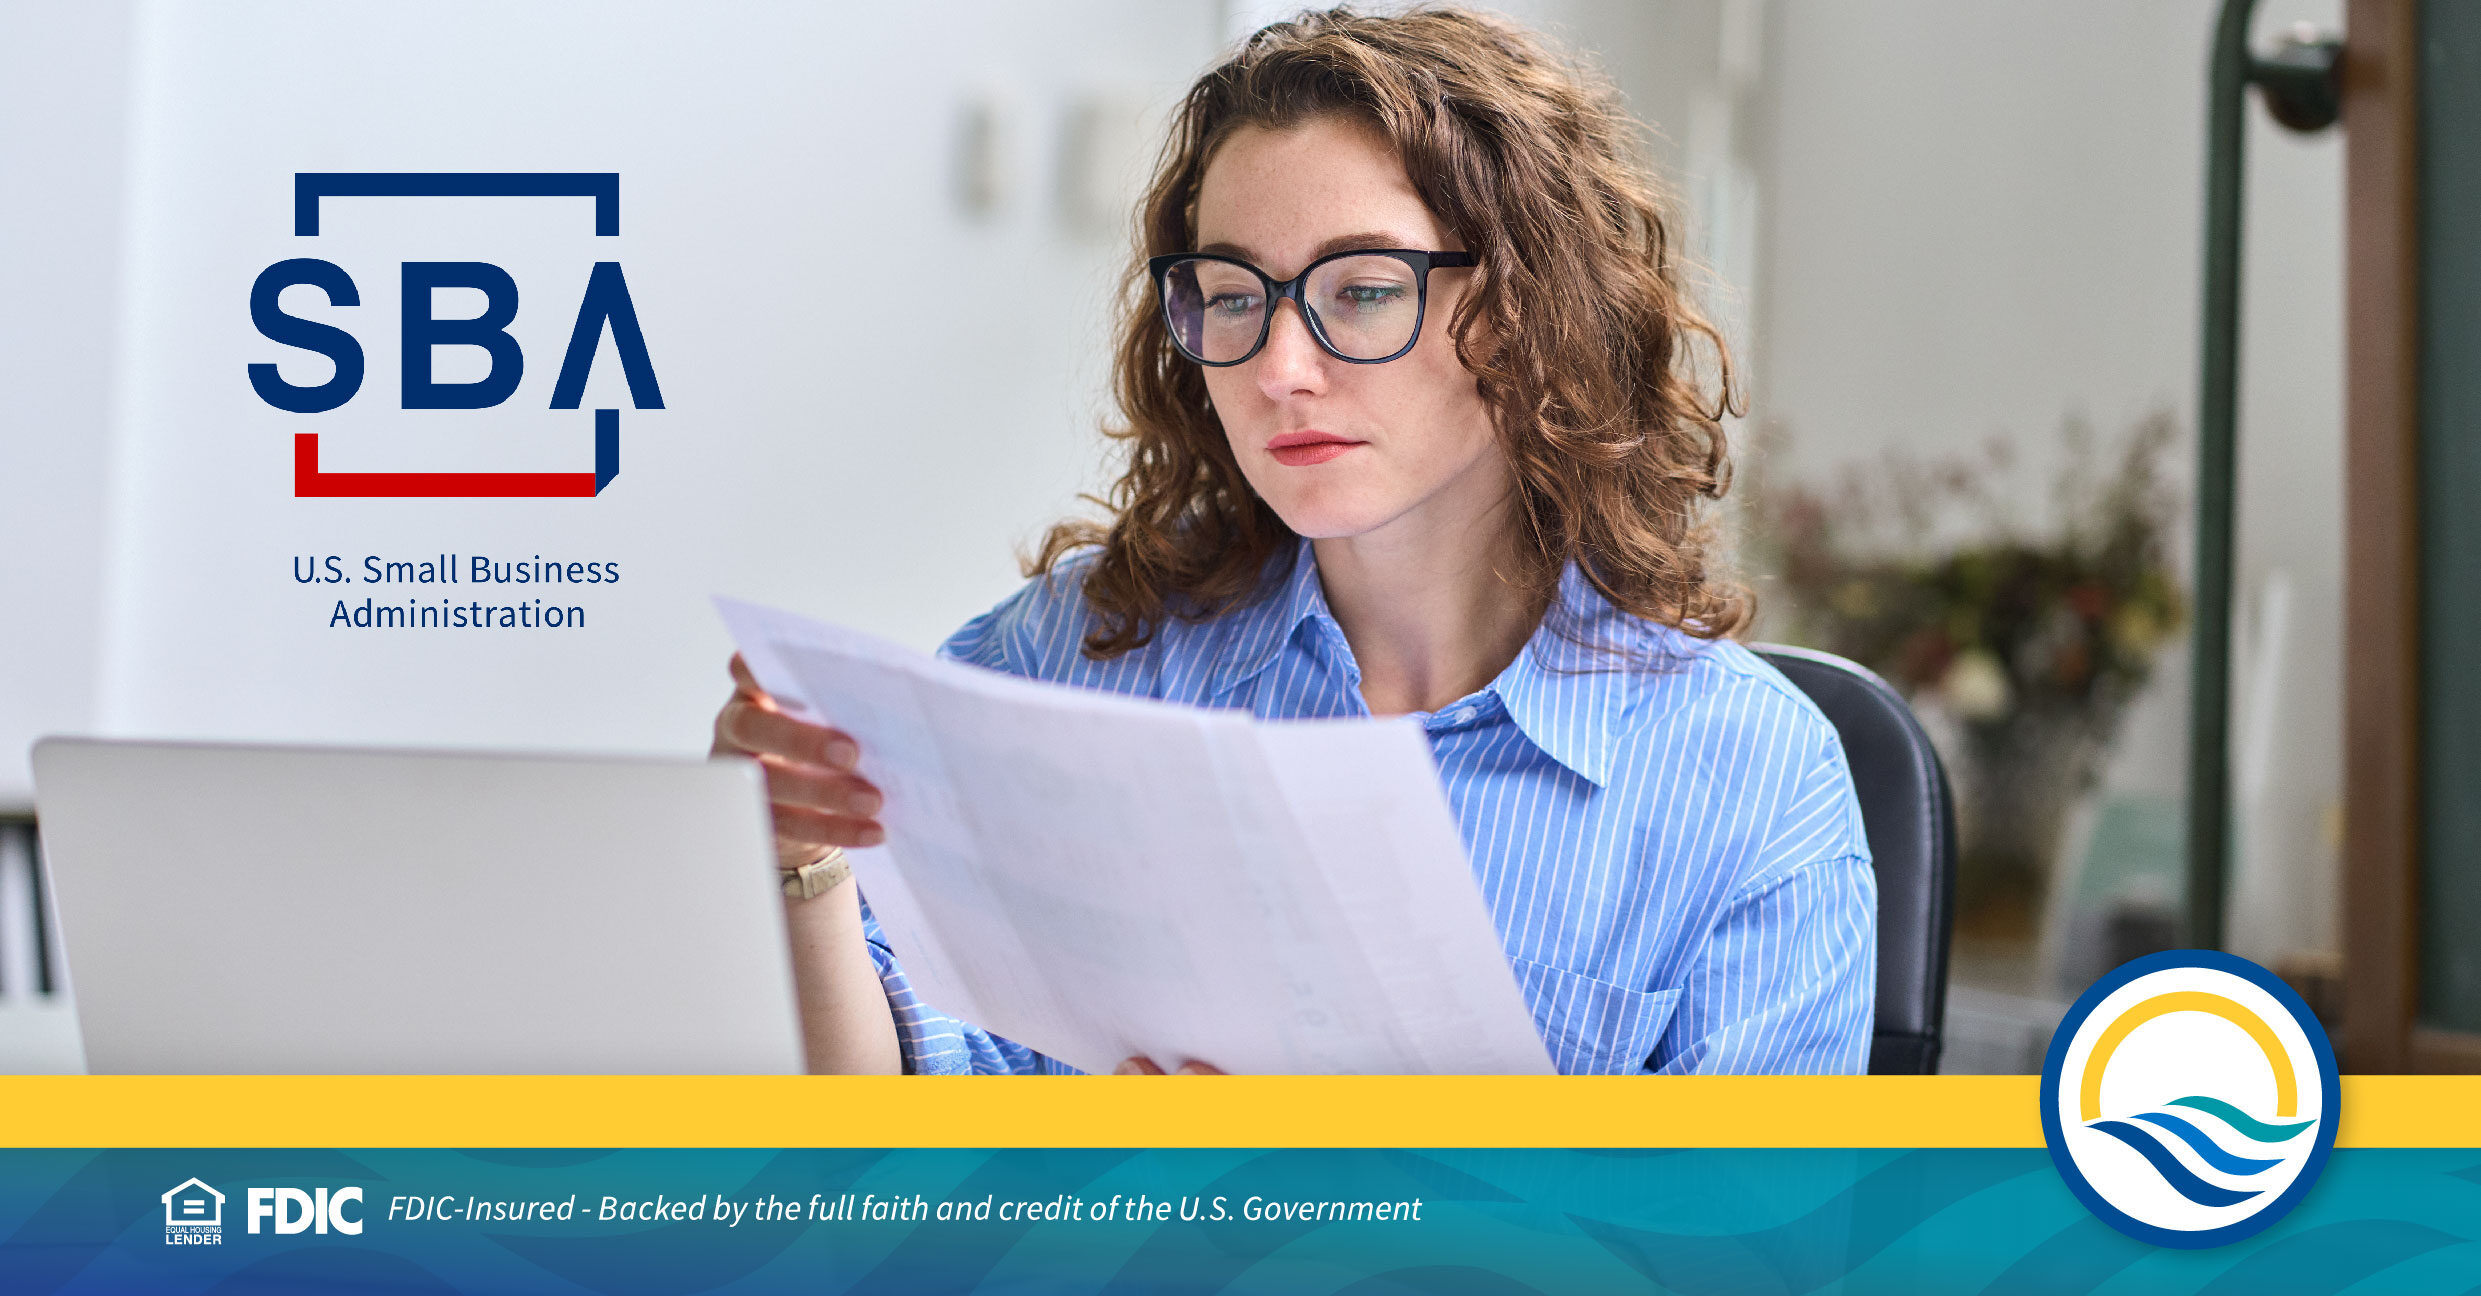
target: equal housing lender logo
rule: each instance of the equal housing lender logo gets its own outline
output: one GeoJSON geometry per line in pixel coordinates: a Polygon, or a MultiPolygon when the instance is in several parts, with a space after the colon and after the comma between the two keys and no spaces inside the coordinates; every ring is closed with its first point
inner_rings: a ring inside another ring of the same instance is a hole
{"type": "Polygon", "coordinates": [[[2080,996],[2053,1036],[2042,1078],[2041,1100],[2047,1147],[2063,1180],[2095,1215],[2125,1234],[2160,1246],[2201,1249],[2238,1241],[2271,1226],[2291,1210],[2314,1185],[2333,1147],[2339,1116],[2339,1077],[2331,1046],[2319,1023],[2292,989],[2253,962],[2216,951],[2188,950],[2149,955],[2117,968],[2080,996]]]}
{"type": "Polygon", "coordinates": [[[165,1218],[165,1244],[170,1245],[218,1245],[223,1241],[221,1230],[224,1194],[193,1176],[161,1195],[165,1218]]]}
{"type": "MultiPolygon", "coordinates": [[[[400,408],[478,410],[501,405],[515,393],[526,366],[521,346],[507,330],[519,307],[519,292],[512,275],[497,265],[479,261],[401,262],[400,408]],[[434,350],[441,347],[478,347],[490,361],[484,377],[464,383],[435,379],[434,350]],[[442,319],[433,316],[432,292],[443,287],[479,290],[487,303],[477,316],[442,319]]],[[[280,260],[259,274],[250,293],[251,318],[258,331],[273,342],[323,355],[335,366],[329,381],[305,387],[285,380],[274,362],[250,363],[247,375],[257,395],[278,410],[315,416],[352,401],[363,386],[367,362],[360,341],[346,328],[286,313],[278,300],[288,287],[315,286],[337,307],[359,306],[360,290],[349,273],[332,261],[308,256],[280,260]]],[[[594,411],[592,472],[329,472],[321,469],[317,431],[294,435],[295,497],[593,497],[617,476],[619,464],[619,409],[594,411]]],[[[434,173],[338,172],[295,174],[294,235],[302,239],[319,236],[323,200],[458,197],[590,199],[594,238],[615,237],[619,231],[618,173],[434,173]]],[[[645,339],[619,262],[596,261],[587,280],[550,400],[551,410],[580,409],[589,371],[608,330],[635,409],[662,409],[663,402],[645,339]]]]}

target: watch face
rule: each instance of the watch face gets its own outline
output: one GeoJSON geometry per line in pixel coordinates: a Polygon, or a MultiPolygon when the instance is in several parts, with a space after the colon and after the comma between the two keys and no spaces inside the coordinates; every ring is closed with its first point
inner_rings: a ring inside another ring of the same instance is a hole
{"type": "Polygon", "coordinates": [[[781,874],[785,896],[807,900],[833,889],[851,876],[850,866],[841,848],[831,848],[830,853],[818,861],[781,874]]]}

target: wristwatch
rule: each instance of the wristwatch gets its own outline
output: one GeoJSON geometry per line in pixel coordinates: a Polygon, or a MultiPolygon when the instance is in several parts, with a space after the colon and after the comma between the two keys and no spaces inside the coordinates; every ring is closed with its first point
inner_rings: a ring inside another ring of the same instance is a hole
{"type": "Polygon", "coordinates": [[[823,894],[846,881],[851,875],[851,866],[842,847],[831,847],[825,855],[815,862],[781,873],[783,892],[787,898],[807,900],[823,894]]]}

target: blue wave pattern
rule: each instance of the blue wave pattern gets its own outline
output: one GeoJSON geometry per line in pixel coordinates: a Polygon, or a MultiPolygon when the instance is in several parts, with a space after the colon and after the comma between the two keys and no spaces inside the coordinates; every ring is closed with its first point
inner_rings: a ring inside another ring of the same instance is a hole
{"type": "MultiPolygon", "coordinates": [[[[1889,1150],[1691,1149],[1635,1156],[1558,1149],[1284,1150],[667,1149],[564,1153],[437,1150],[0,1150],[0,1293],[490,1292],[620,1296],[802,1292],[1456,1293],[1509,1296],[1585,1291],[1870,1296],[2000,1293],[2334,1296],[2347,1290],[2461,1296],[2481,1284],[2481,1170],[2471,1149],[2343,1149],[2302,1206],[2260,1235],[2211,1251],[2156,1249],[2120,1236],[2089,1215],[2034,1148],[1889,1150]],[[835,1190],[948,1197],[1142,1194],[1153,1198],[1422,1197],[1420,1225],[1215,1220],[967,1226],[947,1222],[599,1225],[386,1226],[390,1194],[456,1192],[507,1200],[596,1193],[800,1197],[835,1190]],[[158,1194],[192,1174],[232,1193],[257,1184],[363,1184],[376,1222],[359,1236],[249,1236],[230,1212],[222,1247],[165,1247],[158,1194]]],[[[2221,1138],[2203,1108],[2166,1109],[2221,1138]]],[[[2146,1137],[2179,1138],[2159,1123],[2128,1119],[2146,1137]]]]}
{"type": "MultiPolygon", "coordinates": [[[[2193,1203],[2209,1207],[2228,1207],[2260,1197],[2268,1189],[2232,1187],[2211,1182],[2182,1163],[2169,1144],[2172,1138],[2188,1147],[2206,1165],[2223,1174],[2243,1179],[2264,1177],[2285,1163],[2283,1157],[2251,1157],[2235,1153],[2188,1114],[2164,1110],[2139,1113],[2127,1120],[2099,1119],[2087,1122],[2086,1127],[2121,1141],[2142,1156],[2174,1191],[2193,1203]]],[[[2258,1120],[2234,1104],[2208,1096],[2194,1095],[2173,1100],[2168,1105],[2202,1115],[2228,1132],[2226,1137],[2265,1147],[2283,1144],[2316,1127],[2315,1119],[2286,1124],[2258,1120]]]]}
{"type": "Polygon", "coordinates": [[[2134,1119],[2154,1125],[2171,1133],[2186,1143],[2211,1167],[2226,1174],[2241,1176],[2253,1175],[2281,1164],[2280,1158],[2264,1159],[2239,1156],[2223,1149],[2203,1130],[2193,1123],[2171,1113],[2157,1111],[2139,1114],[2134,1119]]]}

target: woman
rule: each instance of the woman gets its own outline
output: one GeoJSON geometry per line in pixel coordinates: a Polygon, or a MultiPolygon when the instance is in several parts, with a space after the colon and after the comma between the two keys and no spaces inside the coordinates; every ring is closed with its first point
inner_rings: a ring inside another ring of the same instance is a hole
{"type": "MultiPolygon", "coordinates": [[[[1613,93],[1500,21],[1451,10],[1375,18],[1339,10],[1265,28],[1188,95],[1142,209],[1140,256],[1120,322],[1115,381],[1129,454],[1107,523],[1055,527],[1024,589],[947,641],[945,655],[1024,676],[1281,717],[1409,714],[1422,718],[1513,969],[1561,1071],[1860,1071],[1866,1059],[1874,984],[1875,891],[1849,774],[1833,729],[1795,688],[1727,637],[1747,622],[1747,595],[1708,574],[1702,508],[1728,477],[1719,422],[1733,395],[1720,340],[1680,294],[1669,221],[1613,93]],[[1702,393],[1691,354],[1702,341],[1718,363],[1714,393],[1702,393]]],[[[818,1071],[1048,1071],[1064,1067],[919,1003],[850,881],[788,904],[809,1063],[818,1071]]],[[[716,720],[716,752],[756,756],[766,769],[782,868],[814,866],[833,846],[878,844],[880,797],[851,738],[781,715],[735,658],[737,691],[716,720]]],[[[1132,1059],[1122,1070],[1212,1070],[1211,1059],[1132,1059]]]]}

